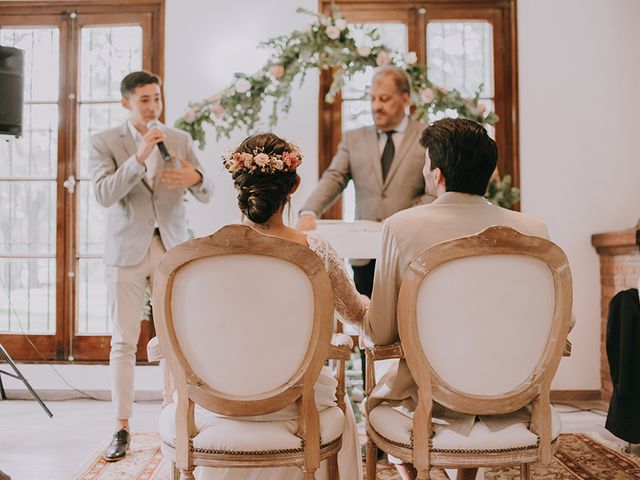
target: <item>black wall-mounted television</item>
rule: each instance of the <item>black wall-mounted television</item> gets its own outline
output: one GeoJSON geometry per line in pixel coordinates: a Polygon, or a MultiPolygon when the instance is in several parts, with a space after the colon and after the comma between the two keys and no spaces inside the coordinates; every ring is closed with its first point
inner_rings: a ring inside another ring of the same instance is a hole
{"type": "Polygon", "coordinates": [[[0,135],[10,135],[18,137],[22,134],[23,91],[24,85],[23,77],[24,75],[24,51],[15,48],[0,46],[0,135]]]}

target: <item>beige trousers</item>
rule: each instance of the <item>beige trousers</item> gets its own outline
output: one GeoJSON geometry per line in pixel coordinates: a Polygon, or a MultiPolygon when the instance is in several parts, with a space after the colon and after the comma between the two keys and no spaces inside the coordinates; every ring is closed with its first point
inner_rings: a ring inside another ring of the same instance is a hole
{"type": "Polygon", "coordinates": [[[108,266],[106,271],[108,303],[109,313],[113,323],[113,330],[111,340],[111,349],[109,362],[112,380],[112,400],[115,409],[116,419],[120,420],[129,419],[132,415],[134,392],[134,377],[137,345],[140,333],[141,323],[141,313],[143,306],[145,288],[153,285],[155,270],[160,258],[164,254],[165,249],[159,236],[154,235],[149,249],[143,261],[138,265],[127,267],[120,267],[108,266]]]}

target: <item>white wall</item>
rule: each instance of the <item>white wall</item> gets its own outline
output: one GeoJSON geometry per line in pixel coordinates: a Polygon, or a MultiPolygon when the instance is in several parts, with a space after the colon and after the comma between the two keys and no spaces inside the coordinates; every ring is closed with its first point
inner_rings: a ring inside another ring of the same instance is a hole
{"type": "Polygon", "coordinates": [[[640,23],[640,3],[636,0],[519,0],[518,5],[518,38],[519,46],[521,183],[523,211],[543,218],[547,222],[552,237],[567,253],[571,265],[574,287],[574,311],[577,323],[570,337],[574,348],[571,358],[563,360],[554,387],[564,389],[599,389],[600,298],[598,257],[589,242],[593,233],[625,229],[634,226],[640,217],[640,162],[637,155],[640,130],[638,84],[640,61],[638,34],[640,23]]]}
{"type": "MultiPolygon", "coordinates": [[[[524,212],[544,218],[549,226],[552,237],[568,254],[574,278],[574,308],[577,324],[571,336],[574,347],[572,358],[563,360],[554,388],[562,389],[599,389],[599,280],[598,259],[590,243],[591,233],[629,228],[640,218],[640,162],[636,157],[640,105],[637,84],[640,73],[637,30],[640,23],[640,3],[636,0],[519,0],[518,17],[522,205],[524,212]]],[[[167,120],[171,123],[185,110],[189,102],[207,97],[227,85],[235,72],[254,72],[268,59],[268,51],[255,49],[258,43],[269,37],[287,33],[308,23],[306,16],[295,13],[295,7],[317,8],[316,0],[278,1],[239,0],[235,2],[200,0],[167,0],[165,89],[167,120]]],[[[301,89],[295,92],[291,113],[276,127],[275,131],[299,144],[306,155],[301,172],[303,184],[293,203],[294,212],[309,194],[317,177],[317,76],[311,75],[301,89]]],[[[237,132],[232,139],[216,142],[214,132],[209,129],[209,145],[199,156],[217,185],[212,203],[205,206],[192,202],[189,219],[197,235],[207,234],[238,218],[231,180],[221,165],[220,153],[236,145],[245,135],[237,132]]]]}
{"type": "MultiPolygon", "coordinates": [[[[316,11],[318,3],[314,0],[295,1],[277,0],[266,2],[254,0],[225,1],[197,0],[166,0],[165,98],[167,122],[171,124],[184,112],[190,101],[199,101],[228,86],[235,72],[253,73],[262,67],[271,54],[269,50],[257,48],[258,44],[267,39],[289,33],[310,23],[314,17],[296,13],[297,6],[316,11]]],[[[240,216],[230,176],[222,166],[221,154],[237,146],[246,136],[245,132],[236,131],[231,139],[222,138],[216,142],[214,127],[207,126],[207,148],[198,156],[215,182],[215,194],[207,206],[194,201],[190,202],[189,220],[197,236],[211,233],[226,224],[238,221],[240,216]]],[[[305,158],[299,172],[302,178],[301,187],[292,200],[292,212],[296,212],[311,192],[317,178],[318,74],[309,74],[302,88],[294,87],[293,102],[290,113],[283,117],[273,131],[300,146],[305,158]]],[[[265,123],[259,131],[266,131],[269,126],[265,123]]],[[[265,120],[269,112],[266,108],[265,120]]]]}

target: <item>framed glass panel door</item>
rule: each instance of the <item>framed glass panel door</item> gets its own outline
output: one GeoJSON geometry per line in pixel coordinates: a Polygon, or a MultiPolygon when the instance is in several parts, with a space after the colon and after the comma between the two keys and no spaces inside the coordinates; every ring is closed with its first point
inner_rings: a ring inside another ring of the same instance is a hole
{"type": "Polygon", "coordinates": [[[77,103],[78,125],[78,152],[75,164],[76,190],[76,241],[73,256],[76,275],[76,318],[73,357],[85,360],[94,360],[108,352],[112,321],[107,312],[107,294],[105,278],[105,266],[102,261],[106,222],[106,209],[97,204],[92,186],[89,159],[91,146],[90,138],[93,134],[122,125],[128,117],[128,112],[121,105],[120,82],[128,72],[143,69],[143,19],[132,25],[104,26],[99,24],[99,18],[86,16],[79,18],[79,82],[77,103]]]}
{"type": "Polygon", "coordinates": [[[40,22],[54,24],[49,26],[7,26],[0,28],[0,45],[21,49],[24,53],[24,86],[23,135],[20,139],[0,140],[0,332],[10,334],[3,342],[9,352],[21,350],[26,340],[34,341],[45,356],[52,356],[61,337],[57,322],[58,314],[57,281],[58,275],[57,254],[59,250],[57,243],[57,204],[58,164],[60,31],[55,18],[40,18],[40,22]]]}
{"type": "MultiPolygon", "coordinates": [[[[143,68],[162,74],[163,58],[161,46],[164,5],[161,0],[138,3],[133,0],[116,5],[94,2],[52,2],[36,7],[26,2],[0,1],[0,44],[19,48],[25,51],[25,100],[22,138],[0,142],[0,340],[15,360],[105,361],[108,357],[111,326],[106,307],[106,291],[102,259],[106,211],[95,202],[89,165],[90,136],[97,132],[122,125],[128,113],[120,104],[119,82],[129,72],[143,68]]],[[[142,335],[141,342],[145,344],[148,336],[142,335]]]]}
{"type": "MultiPolygon", "coordinates": [[[[374,0],[319,0],[319,9],[328,15],[336,5],[345,19],[351,23],[364,24],[378,27],[384,43],[402,53],[412,51],[416,52],[419,63],[427,65],[429,80],[445,88],[458,90],[464,95],[472,97],[480,84],[485,85],[479,103],[488,111],[494,111],[500,119],[496,126],[488,128],[498,144],[500,152],[498,168],[501,175],[510,174],[514,185],[519,185],[518,136],[517,127],[517,61],[515,41],[515,0],[427,0],[418,2],[374,0]],[[390,34],[390,29],[403,27],[404,34],[390,34]],[[404,35],[403,42],[395,41],[404,35]]],[[[324,96],[332,81],[331,72],[323,71],[320,76],[319,115],[319,174],[327,168],[338,147],[343,131],[359,127],[367,122],[373,123],[366,113],[367,99],[362,98],[364,87],[371,82],[363,75],[357,75],[344,88],[341,96],[332,104],[324,103],[324,96]]],[[[342,201],[338,200],[325,214],[326,218],[351,218],[352,202],[349,190],[345,190],[342,201]]]]}

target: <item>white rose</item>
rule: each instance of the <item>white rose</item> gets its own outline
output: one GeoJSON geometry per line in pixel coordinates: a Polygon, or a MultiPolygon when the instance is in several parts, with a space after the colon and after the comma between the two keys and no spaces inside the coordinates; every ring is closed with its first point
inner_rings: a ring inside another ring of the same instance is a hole
{"type": "Polygon", "coordinates": [[[362,46],[357,48],[356,50],[359,56],[365,57],[369,56],[371,52],[371,48],[367,46],[362,46]]]}
{"type": "Polygon", "coordinates": [[[337,19],[335,22],[335,26],[341,31],[345,29],[347,26],[348,25],[346,20],[342,19],[337,19]]]}
{"type": "Polygon", "coordinates": [[[428,103],[432,102],[435,98],[435,92],[430,88],[426,88],[420,92],[420,96],[421,100],[425,103],[428,103]]]}
{"type": "Polygon", "coordinates": [[[412,65],[416,63],[417,61],[417,56],[416,52],[412,51],[411,51],[404,55],[404,60],[407,66],[408,65],[412,65]]]}
{"type": "Polygon", "coordinates": [[[247,79],[243,78],[239,78],[234,85],[236,92],[240,93],[244,93],[248,91],[251,87],[251,84],[247,79]]]}
{"type": "Polygon", "coordinates": [[[260,80],[264,78],[265,74],[266,73],[262,70],[259,70],[253,74],[252,77],[253,78],[257,80],[260,80]]]}
{"type": "Polygon", "coordinates": [[[329,38],[333,40],[338,39],[340,35],[340,29],[335,26],[331,25],[326,27],[326,33],[329,38]]]}

